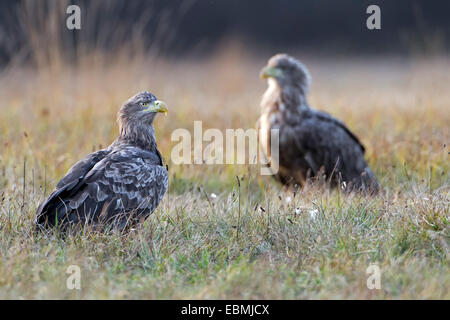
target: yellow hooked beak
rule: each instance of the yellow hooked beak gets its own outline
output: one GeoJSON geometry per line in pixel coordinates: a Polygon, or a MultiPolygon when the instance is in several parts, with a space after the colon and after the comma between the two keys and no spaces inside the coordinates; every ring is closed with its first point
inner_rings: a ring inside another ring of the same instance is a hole
{"type": "Polygon", "coordinates": [[[157,100],[150,104],[146,110],[146,111],[153,112],[157,112],[164,113],[166,116],[168,112],[167,105],[162,101],[157,100]]]}
{"type": "Polygon", "coordinates": [[[282,72],[280,69],[272,67],[266,67],[261,70],[260,75],[261,79],[265,79],[270,77],[275,78],[280,77],[282,76],[282,72]]]}

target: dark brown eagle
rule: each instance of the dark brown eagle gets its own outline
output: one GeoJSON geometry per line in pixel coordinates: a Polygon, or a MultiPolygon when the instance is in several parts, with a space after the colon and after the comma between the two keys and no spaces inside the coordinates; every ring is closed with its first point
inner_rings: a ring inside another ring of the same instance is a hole
{"type": "Polygon", "coordinates": [[[37,209],[35,223],[39,229],[57,226],[64,230],[73,225],[110,226],[123,230],[148,217],[156,208],[165,194],[168,184],[168,173],[163,164],[162,156],[157,148],[153,123],[155,117],[158,112],[167,113],[167,107],[152,94],[145,91],[132,97],[124,103],[118,114],[118,121],[120,129],[120,135],[108,148],[92,153],[75,164],[62,179],[48,198],[37,209]]]}
{"type": "Polygon", "coordinates": [[[285,185],[304,184],[308,179],[325,175],[331,186],[340,185],[347,190],[353,191],[358,190],[373,193],[378,191],[378,184],[374,175],[368,166],[364,158],[365,149],[359,140],[344,124],[327,113],[315,110],[309,106],[306,97],[311,82],[309,73],[303,64],[294,58],[285,54],[277,54],[269,59],[267,66],[261,72],[261,77],[268,79],[268,88],[262,97],[261,106],[261,116],[258,122],[260,143],[263,150],[269,160],[278,162],[279,170],[274,177],[285,185]],[[270,129],[279,129],[279,157],[270,154],[270,129]]]}

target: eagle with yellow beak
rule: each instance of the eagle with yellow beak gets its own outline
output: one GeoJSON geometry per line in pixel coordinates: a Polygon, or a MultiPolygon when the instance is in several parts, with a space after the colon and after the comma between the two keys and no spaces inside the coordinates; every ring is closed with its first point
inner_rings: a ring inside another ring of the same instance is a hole
{"type": "Polygon", "coordinates": [[[157,100],[155,96],[149,92],[145,91],[132,97],[122,105],[118,114],[118,121],[120,129],[120,136],[107,148],[93,153],[76,163],[61,180],[48,198],[37,208],[35,223],[38,229],[44,229],[56,226],[66,231],[70,226],[77,225],[83,227],[87,225],[94,226],[112,226],[121,230],[133,226],[137,222],[144,220],[155,210],[166,192],[168,185],[168,172],[164,166],[162,157],[157,147],[153,122],[157,113],[167,113],[167,108],[164,102],[157,100]]]}
{"type": "Polygon", "coordinates": [[[378,184],[374,175],[364,159],[365,148],[358,139],[344,124],[327,113],[316,110],[310,107],[307,101],[307,95],[311,80],[310,76],[306,68],[301,62],[286,54],[277,54],[269,59],[267,65],[261,72],[261,77],[268,80],[268,88],[262,97],[261,106],[261,115],[258,122],[260,144],[269,161],[276,161],[278,169],[275,178],[285,185],[303,185],[309,180],[315,178],[325,178],[331,187],[339,185],[344,189],[350,191],[361,191],[372,194],[378,192],[378,184]],[[278,130],[279,142],[279,155],[271,155],[271,129],[278,130]]]}

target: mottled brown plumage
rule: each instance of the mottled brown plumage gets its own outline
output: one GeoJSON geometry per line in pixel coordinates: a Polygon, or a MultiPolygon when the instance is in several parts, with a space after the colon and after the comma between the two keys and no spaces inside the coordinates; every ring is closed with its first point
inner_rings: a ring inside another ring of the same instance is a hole
{"type": "Polygon", "coordinates": [[[268,79],[268,88],[264,94],[261,103],[261,116],[258,122],[258,126],[260,130],[260,143],[270,161],[276,161],[279,165],[279,171],[275,176],[280,182],[287,185],[295,184],[304,185],[309,178],[325,177],[331,186],[341,185],[348,190],[359,190],[372,193],[378,191],[378,185],[375,177],[364,159],[364,148],[359,140],[344,124],[327,113],[315,110],[308,105],[306,97],[310,84],[310,76],[305,66],[294,58],[285,54],[278,54],[269,59],[267,66],[262,71],[261,76],[268,79]],[[279,129],[279,159],[270,154],[270,129],[279,129]]]}
{"type": "Polygon", "coordinates": [[[145,91],[134,96],[124,103],[119,112],[118,120],[120,128],[120,136],[107,148],[93,153],[76,163],[61,180],[47,200],[40,205],[36,213],[36,224],[39,229],[57,226],[64,230],[71,226],[78,225],[82,226],[89,225],[97,227],[112,226],[123,229],[147,218],[156,208],[167,190],[168,182],[168,174],[156,145],[153,121],[157,112],[167,112],[165,105],[156,99],[154,95],[145,91]]]}

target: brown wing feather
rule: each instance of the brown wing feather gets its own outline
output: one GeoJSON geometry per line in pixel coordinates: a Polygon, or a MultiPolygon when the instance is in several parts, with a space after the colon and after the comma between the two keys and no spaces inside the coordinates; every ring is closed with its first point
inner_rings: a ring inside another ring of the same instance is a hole
{"type": "Polygon", "coordinates": [[[52,226],[58,222],[64,224],[83,222],[94,223],[117,221],[117,227],[125,227],[128,223],[140,218],[144,218],[154,211],[161,200],[167,189],[168,177],[166,169],[159,165],[161,160],[159,154],[142,150],[136,147],[129,146],[117,149],[109,153],[97,162],[91,161],[89,165],[82,161],[74,166],[58,185],[59,186],[37,212],[36,224],[52,226]]]}

